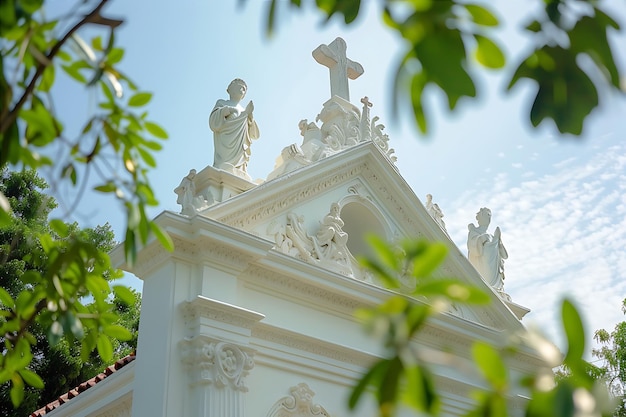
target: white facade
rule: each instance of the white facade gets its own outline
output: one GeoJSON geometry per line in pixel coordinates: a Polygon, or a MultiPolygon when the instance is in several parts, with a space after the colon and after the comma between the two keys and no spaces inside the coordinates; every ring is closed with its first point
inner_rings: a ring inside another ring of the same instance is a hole
{"type": "MultiPolygon", "coordinates": [[[[354,258],[369,252],[364,236],[372,231],[391,242],[405,237],[443,241],[450,251],[439,273],[479,287],[491,296],[491,304],[477,307],[456,306],[432,320],[414,342],[424,350],[452,352],[456,359],[455,366],[433,365],[433,372],[444,399],[444,416],[460,415],[472,405],[470,392],[484,384],[470,365],[472,342],[481,339],[500,346],[506,337],[524,328],[519,320],[528,310],[504,298],[488,285],[453,243],[441,225],[433,219],[395,167],[393,153],[376,117],[370,122],[368,99],[362,99],[363,111],[337,95],[324,104],[319,116],[322,126],[302,120],[303,145],[285,148],[274,172],[261,185],[247,180],[244,166],[230,172],[210,166],[187,177],[177,190],[185,215],[165,211],[154,219],[173,238],[175,250],[167,253],[155,240],[140,250],[137,264],[131,271],[144,281],[137,359],[70,402],[50,412],[49,416],[218,417],[267,417],[350,416],[346,401],[351,389],[382,351],[379,341],[368,338],[353,315],[355,308],[378,305],[390,295],[371,275],[359,269],[354,258]],[[328,239],[327,220],[342,232],[328,239]]],[[[540,366],[540,360],[532,352],[521,350],[508,363],[513,376],[540,366]]],[[[511,397],[511,415],[522,415],[523,390],[513,387],[511,397]]],[[[354,415],[376,416],[374,404],[364,402],[354,415]]],[[[112,256],[122,265],[120,247],[112,256]]]]}

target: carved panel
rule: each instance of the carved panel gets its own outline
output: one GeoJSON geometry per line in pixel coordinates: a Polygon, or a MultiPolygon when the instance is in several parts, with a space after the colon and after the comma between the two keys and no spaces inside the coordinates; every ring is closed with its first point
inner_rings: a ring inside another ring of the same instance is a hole
{"type": "Polygon", "coordinates": [[[248,389],[245,384],[245,378],[254,366],[253,355],[251,349],[243,348],[234,344],[215,340],[193,338],[195,339],[186,339],[181,342],[182,361],[185,366],[192,376],[191,384],[213,384],[219,388],[229,388],[236,391],[246,392],[248,389]]]}
{"type": "Polygon", "coordinates": [[[319,416],[330,417],[330,415],[321,405],[313,403],[313,398],[315,394],[305,383],[301,383],[296,386],[290,388],[290,395],[282,398],[276,402],[266,417],[314,417],[319,416]]]}

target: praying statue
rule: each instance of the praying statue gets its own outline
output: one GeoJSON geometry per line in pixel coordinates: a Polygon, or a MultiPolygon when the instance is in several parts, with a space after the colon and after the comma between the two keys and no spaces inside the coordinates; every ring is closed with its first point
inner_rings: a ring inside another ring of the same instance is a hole
{"type": "Polygon", "coordinates": [[[502,242],[500,228],[496,227],[493,235],[486,232],[491,220],[491,211],[487,208],[481,208],[476,215],[478,223],[478,227],[471,223],[468,226],[469,233],[467,242],[468,252],[468,257],[470,262],[482,276],[484,280],[500,293],[504,294],[504,260],[508,258],[508,254],[502,242]]]}
{"type": "Polygon", "coordinates": [[[228,100],[221,99],[217,101],[209,117],[209,125],[214,134],[214,159],[213,166],[248,180],[252,180],[247,173],[247,166],[250,156],[251,141],[260,137],[259,129],[253,117],[254,106],[251,100],[244,109],[240,103],[247,93],[247,84],[242,80],[237,78],[230,83],[227,89],[229,96],[228,100]]]}

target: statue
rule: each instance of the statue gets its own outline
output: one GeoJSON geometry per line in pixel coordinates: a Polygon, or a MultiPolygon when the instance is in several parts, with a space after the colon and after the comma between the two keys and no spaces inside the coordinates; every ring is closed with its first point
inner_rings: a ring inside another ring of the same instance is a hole
{"type": "Polygon", "coordinates": [[[468,250],[468,257],[470,262],[482,276],[484,280],[500,293],[504,295],[504,260],[508,258],[508,254],[502,242],[500,228],[497,226],[493,235],[486,232],[491,220],[491,211],[487,208],[481,208],[476,216],[478,223],[478,227],[471,223],[468,226],[469,233],[467,242],[468,250]]]}
{"type": "Polygon", "coordinates": [[[432,194],[426,194],[426,202],[425,207],[427,211],[430,215],[441,228],[443,230],[447,233],[446,226],[445,228],[445,223],[443,220],[444,215],[437,203],[432,203],[432,194]]]}
{"type": "Polygon", "coordinates": [[[207,207],[214,202],[212,198],[208,199],[201,195],[196,196],[196,189],[194,179],[196,176],[196,169],[191,169],[188,175],[183,178],[179,186],[174,189],[174,192],[178,195],[177,203],[181,205],[181,214],[189,216],[195,215],[197,210],[201,210],[207,207]]]}
{"type": "Polygon", "coordinates": [[[253,117],[254,106],[251,100],[244,109],[239,102],[244,98],[247,91],[247,84],[242,79],[234,79],[229,85],[227,89],[230,98],[226,100],[218,100],[209,117],[209,125],[214,134],[214,167],[230,172],[247,180],[251,180],[247,172],[247,166],[250,156],[251,141],[260,137],[259,129],[253,117]]]}

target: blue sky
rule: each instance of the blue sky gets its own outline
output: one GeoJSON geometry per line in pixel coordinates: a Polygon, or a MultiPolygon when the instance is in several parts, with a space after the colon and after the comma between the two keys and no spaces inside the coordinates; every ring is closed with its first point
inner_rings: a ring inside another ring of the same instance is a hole
{"type": "MultiPolygon", "coordinates": [[[[226,86],[235,77],[243,78],[248,84],[248,98],[253,100],[262,137],[253,144],[249,173],[254,178],[265,178],[273,169],[274,161],[284,147],[300,141],[298,122],[305,118],[313,121],[330,94],[328,70],[316,63],[310,54],[317,46],[342,36],[348,44],[348,57],[362,64],[366,72],[349,86],[353,104],[366,94],[374,104],[372,116],[379,115],[398,157],[397,167],[422,201],[429,192],[444,211],[447,230],[464,253],[468,226],[481,206],[492,208],[492,229],[500,225],[507,253],[505,289],[516,302],[532,309],[524,323],[537,323],[555,338],[559,299],[570,294],[580,306],[590,329],[611,328],[623,318],[619,307],[626,294],[626,183],[624,167],[626,163],[626,100],[612,95],[589,118],[583,137],[559,136],[551,124],[532,130],[527,120],[532,85],[521,83],[510,96],[503,95],[509,74],[495,75],[482,70],[477,79],[485,90],[478,100],[462,102],[456,115],[448,115],[442,95],[431,90],[427,100],[432,119],[431,132],[426,138],[417,132],[406,110],[395,117],[391,114],[391,80],[401,41],[381,25],[376,1],[364,1],[365,14],[351,28],[334,21],[324,26],[320,15],[309,11],[280,14],[277,34],[270,40],[263,35],[265,9],[269,2],[248,0],[243,7],[237,7],[238,2],[195,0],[181,2],[117,1],[108,6],[109,13],[127,20],[117,35],[118,44],[127,49],[122,68],[143,89],[155,93],[149,109],[151,119],[160,123],[171,135],[157,159],[159,168],[149,175],[161,205],[152,214],[165,210],[179,210],[173,190],[192,167],[200,170],[213,162],[212,134],[208,127],[208,115],[217,98],[226,98],[226,86]]],[[[525,21],[518,18],[532,14],[528,1],[499,0],[494,3],[504,24],[500,32],[509,61],[517,63],[519,54],[530,46],[520,32],[525,21]]],[[[83,224],[111,223],[120,236],[125,224],[120,210],[107,199],[88,194],[73,215],[83,224]]],[[[95,109],[93,93],[86,94],[59,79],[61,109],[71,120],[95,109]]],[[[614,40],[622,68],[626,68],[625,35],[614,40]]]]}

